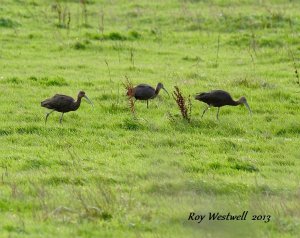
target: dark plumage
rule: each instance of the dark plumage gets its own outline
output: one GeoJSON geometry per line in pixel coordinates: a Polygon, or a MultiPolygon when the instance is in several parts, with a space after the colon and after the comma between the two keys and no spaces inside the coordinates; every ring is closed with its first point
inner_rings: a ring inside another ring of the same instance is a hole
{"type": "Polygon", "coordinates": [[[60,119],[60,123],[62,123],[63,114],[70,111],[76,111],[79,107],[81,103],[81,100],[83,97],[87,99],[90,104],[92,104],[92,103],[87,96],[86,96],[84,91],[80,91],[77,98],[76,102],[72,97],[64,95],[58,94],[57,94],[51,98],[45,100],[41,102],[41,106],[53,110],[46,114],[45,123],[47,122],[47,119],[50,114],[55,111],[61,112],[62,114],[60,119]]]}
{"type": "Polygon", "coordinates": [[[251,113],[252,113],[250,108],[245,97],[241,97],[240,99],[236,101],[232,99],[231,95],[227,92],[222,90],[214,90],[210,92],[208,92],[200,93],[195,96],[195,99],[206,103],[207,104],[208,104],[207,108],[203,111],[202,117],[203,117],[208,108],[212,106],[214,107],[218,107],[217,116],[217,120],[218,118],[220,108],[221,107],[226,105],[235,106],[242,104],[244,104],[248,109],[251,115],[251,113]]]}
{"type": "Polygon", "coordinates": [[[148,107],[148,100],[151,99],[155,98],[159,93],[161,89],[162,89],[167,92],[168,96],[169,94],[165,88],[164,87],[162,83],[158,83],[156,89],[147,84],[140,84],[133,88],[127,91],[127,96],[133,97],[137,100],[146,100],[147,102],[147,109],[148,107]]]}

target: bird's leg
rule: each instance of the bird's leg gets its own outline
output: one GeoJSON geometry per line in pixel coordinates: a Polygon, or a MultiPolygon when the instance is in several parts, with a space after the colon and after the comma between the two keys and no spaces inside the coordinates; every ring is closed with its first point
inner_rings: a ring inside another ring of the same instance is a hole
{"type": "Polygon", "coordinates": [[[64,113],[63,112],[60,118],[60,123],[62,123],[62,121],[64,113]]]}
{"type": "Polygon", "coordinates": [[[47,113],[46,112],[45,124],[46,124],[48,116],[53,112],[56,110],[52,110],[51,112],[47,113]]]}
{"type": "Polygon", "coordinates": [[[147,101],[147,109],[148,107],[148,99],[147,101]]]}
{"type": "Polygon", "coordinates": [[[209,109],[209,106],[207,106],[204,110],[201,117],[202,118],[207,110],[209,109]]]}
{"type": "Polygon", "coordinates": [[[219,120],[219,113],[220,107],[218,107],[217,114],[217,120],[219,120]]]}

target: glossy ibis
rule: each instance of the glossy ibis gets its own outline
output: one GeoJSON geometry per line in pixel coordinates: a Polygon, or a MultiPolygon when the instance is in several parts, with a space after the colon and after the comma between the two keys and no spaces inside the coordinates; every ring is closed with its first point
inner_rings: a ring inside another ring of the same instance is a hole
{"type": "Polygon", "coordinates": [[[83,97],[86,98],[89,103],[93,105],[93,104],[87,96],[86,96],[84,91],[80,91],[77,97],[77,101],[75,101],[72,97],[64,95],[58,94],[57,94],[51,98],[45,100],[41,102],[41,106],[53,110],[46,114],[45,123],[46,124],[48,116],[53,112],[56,111],[61,112],[62,114],[60,118],[60,123],[62,123],[62,121],[64,113],[71,111],[76,111],[79,107],[81,103],[81,100],[83,97]]]}
{"type": "Polygon", "coordinates": [[[140,84],[133,88],[128,90],[127,92],[127,96],[132,97],[133,97],[137,100],[146,100],[147,102],[147,109],[148,107],[148,100],[150,99],[154,99],[159,93],[162,88],[168,95],[169,95],[168,91],[165,89],[162,83],[158,83],[156,89],[147,84],[140,84]]]}
{"type": "Polygon", "coordinates": [[[195,96],[195,99],[204,102],[209,105],[207,107],[203,112],[201,119],[202,118],[207,110],[208,109],[212,106],[214,107],[218,107],[217,115],[217,119],[218,119],[220,107],[227,105],[234,106],[241,105],[239,104],[244,104],[248,109],[251,115],[252,113],[252,112],[249,106],[245,97],[242,97],[238,100],[233,100],[231,96],[228,92],[221,90],[214,90],[209,92],[200,93],[195,96]]]}

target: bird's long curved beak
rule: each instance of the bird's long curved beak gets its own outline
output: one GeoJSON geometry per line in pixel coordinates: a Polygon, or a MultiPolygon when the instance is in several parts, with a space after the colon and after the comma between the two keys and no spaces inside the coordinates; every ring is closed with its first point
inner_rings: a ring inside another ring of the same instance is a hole
{"type": "Polygon", "coordinates": [[[170,96],[168,92],[163,86],[162,89],[168,94],[169,98],[170,96]]]}
{"type": "Polygon", "coordinates": [[[84,94],[84,98],[94,107],[94,105],[90,99],[85,95],[84,94]]]}
{"type": "Polygon", "coordinates": [[[248,109],[250,113],[251,116],[252,114],[252,110],[250,108],[249,104],[246,102],[244,102],[244,104],[248,109]]]}

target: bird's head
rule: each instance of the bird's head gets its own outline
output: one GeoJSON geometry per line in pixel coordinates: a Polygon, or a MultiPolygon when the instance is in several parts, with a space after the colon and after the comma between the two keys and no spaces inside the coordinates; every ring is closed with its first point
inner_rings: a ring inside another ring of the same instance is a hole
{"type": "Polygon", "coordinates": [[[238,100],[239,104],[244,104],[248,109],[251,115],[252,113],[252,112],[248,103],[245,97],[243,96],[238,100]]]}
{"type": "Polygon", "coordinates": [[[81,98],[79,99],[84,98],[93,106],[94,106],[92,102],[86,95],[84,91],[80,91],[78,94],[78,98],[81,98]]]}
{"type": "Polygon", "coordinates": [[[78,94],[79,99],[80,98],[85,97],[85,92],[84,91],[80,91],[78,94]]]}
{"type": "Polygon", "coordinates": [[[162,88],[168,95],[169,96],[170,96],[168,92],[165,88],[163,84],[162,83],[158,83],[157,85],[157,89],[155,89],[159,92],[162,88]]]}
{"type": "Polygon", "coordinates": [[[164,85],[162,83],[158,83],[157,86],[157,88],[162,89],[164,88],[164,85]]]}

